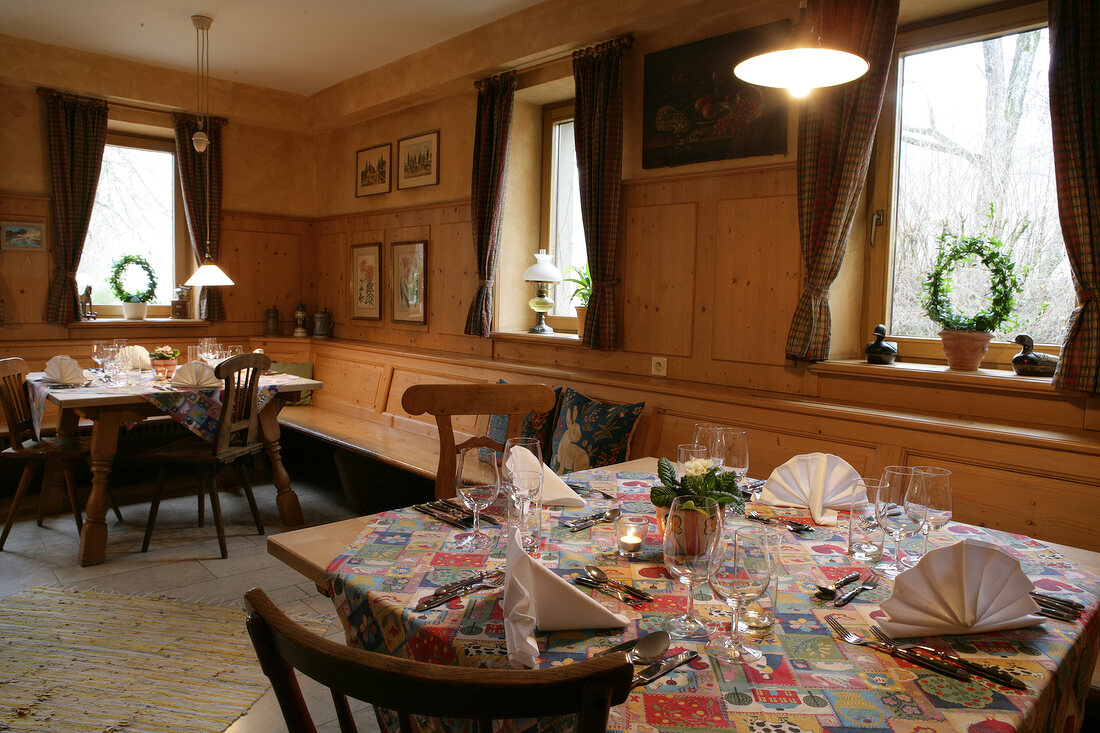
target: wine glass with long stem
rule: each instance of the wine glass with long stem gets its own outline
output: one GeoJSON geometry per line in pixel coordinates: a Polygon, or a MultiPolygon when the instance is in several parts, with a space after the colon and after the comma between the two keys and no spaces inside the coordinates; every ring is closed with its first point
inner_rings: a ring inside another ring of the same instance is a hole
{"type": "Polygon", "coordinates": [[[920,531],[923,537],[920,555],[922,558],[928,551],[928,535],[945,526],[952,518],[953,500],[951,482],[952,471],[943,468],[930,466],[917,466],[917,470],[921,471],[923,477],[919,494],[911,497],[908,503],[911,511],[923,512],[924,520],[920,531]]]}
{"type": "Polygon", "coordinates": [[[504,491],[509,501],[509,516],[512,523],[518,526],[524,549],[530,551],[537,550],[541,528],[541,515],[531,515],[532,511],[539,512],[545,467],[542,458],[540,440],[532,437],[512,437],[505,441],[501,468],[504,491]]]}
{"type": "Polygon", "coordinates": [[[728,542],[722,541],[715,543],[707,582],[717,597],[727,603],[732,611],[730,635],[708,644],[707,651],[734,661],[755,661],[762,656],[760,650],[747,646],[742,640],[740,618],[746,606],[761,596],[775,579],[773,560],[766,527],[738,526],[733,529],[728,542]]]}
{"type": "Polygon", "coordinates": [[[722,530],[718,504],[712,497],[680,496],[673,500],[666,519],[663,547],[664,563],[671,576],[687,586],[687,605],[685,614],[664,620],[662,627],[674,638],[685,638],[706,635],[708,627],[694,614],[694,586],[707,579],[711,561],[713,544],[721,537],[722,530]]]}
{"type": "Polygon", "coordinates": [[[719,449],[719,431],[724,427],[716,423],[696,423],[694,426],[692,442],[694,444],[703,445],[706,449],[706,456],[712,463],[715,466],[721,467],[722,463],[721,453],[719,449]]]}
{"type": "Polygon", "coordinates": [[[736,473],[739,486],[743,486],[747,478],[747,472],[749,468],[749,449],[746,431],[738,428],[724,427],[719,430],[718,437],[718,449],[721,456],[721,464],[727,469],[736,473]]]}
{"type": "Polygon", "coordinates": [[[487,508],[498,496],[500,487],[500,479],[495,454],[483,458],[480,448],[465,448],[459,451],[457,459],[455,485],[456,493],[465,505],[473,514],[473,525],[470,532],[455,536],[456,546],[462,549],[487,549],[493,545],[493,539],[480,530],[480,512],[487,508]]]}
{"type": "Polygon", "coordinates": [[[92,342],[91,347],[91,358],[97,365],[97,373],[103,374],[103,364],[107,357],[107,352],[108,342],[104,340],[97,340],[92,342]]]}
{"type": "Polygon", "coordinates": [[[882,476],[882,485],[876,490],[874,499],[876,519],[884,529],[894,540],[894,553],[893,564],[880,563],[875,568],[892,579],[905,570],[901,554],[901,542],[904,537],[911,536],[919,532],[924,520],[923,513],[907,511],[906,502],[907,497],[918,496],[923,478],[923,473],[915,467],[901,466],[889,466],[884,469],[882,476]]]}

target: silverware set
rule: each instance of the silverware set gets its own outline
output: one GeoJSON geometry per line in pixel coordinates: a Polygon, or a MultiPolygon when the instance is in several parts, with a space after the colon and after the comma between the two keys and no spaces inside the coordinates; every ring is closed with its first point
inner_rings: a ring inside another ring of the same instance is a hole
{"type": "Polygon", "coordinates": [[[606,492],[582,484],[566,483],[567,486],[574,491],[593,494],[596,494],[607,500],[616,500],[615,496],[606,492]]]}
{"type": "Polygon", "coordinates": [[[860,586],[848,591],[833,601],[834,607],[842,607],[851,601],[859,594],[865,591],[873,589],[879,584],[881,578],[873,573],[869,573],[860,586]]]}
{"type": "Polygon", "coordinates": [[[963,658],[952,652],[945,650],[912,643],[900,644],[876,627],[870,627],[871,633],[885,644],[895,645],[898,649],[920,651],[933,655],[946,662],[956,665],[969,672],[986,678],[1015,689],[1026,690],[1027,686],[1010,674],[994,666],[984,664],[963,658]]]}
{"type": "Polygon", "coordinates": [[[613,522],[621,515],[621,509],[616,506],[603,512],[599,512],[579,519],[560,523],[564,526],[568,527],[571,532],[578,532],[591,527],[597,524],[613,522]]]}
{"type": "Polygon", "coordinates": [[[824,600],[830,600],[836,597],[837,590],[843,586],[860,578],[860,572],[854,571],[827,585],[817,585],[818,590],[817,597],[824,600]]]}
{"type": "Polygon", "coordinates": [[[940,660],[926,657],[914,651],[903,649],[895,644],[888,644],[884,642],[865,638],[853,633],[845,628],[841,622],[834,616],[827,616],[825,620],[832,630],[845,642],[853,645],[870,647],[918,665],[959,680],[969,680],[970,676],[969,671],[940,660]]]}
{"type": "Polygon", "coordinates": [[[780,526],[797,533],[806,532],[812,532],[814,527],[797,521],[779,517],[766,517],[755,511],[748,511],[745,515],[745,519],[771,526],[780,526]]]}
{"type": "Polygon", "coordinates": [[[652,595],[631,585],[609,578],[603,570],[593,565],[585,565],[585,575],[574,578],[574,583],[583,587],[594,589],[603,594],[615,598],[624,603],[631,606],[654,600],[652,595]]]}
{"type": "Polygon", "coordinates": [[[1038,615],[1068,622],[1073,622],[1078,620],[1085,606],[1075,601],[1033,591],[1030,595],[1040,607],[1038,615]]]}
{"type": "Polygon", "coordinates": [[[437,589],[431,598],[418,604],[413,610],[419,612],[431,609],[447,603],[454,599],[483,590],[493,590],[498,589],[505,583],[505,573],[502,569],[485,573],[480,573],[468,579],[437,589]]]}
{"type": "MultiPolygon", "coordinates": [[[[449,525],[463,529],[472,529],[472,522],[473,512],[453,500],[445,499],[413,505],[414,510],[432,517],[449,525]]],[[[482,521],[492,524],[499,525],[501,521],[482,512],[480,516],[482,521]]]]}

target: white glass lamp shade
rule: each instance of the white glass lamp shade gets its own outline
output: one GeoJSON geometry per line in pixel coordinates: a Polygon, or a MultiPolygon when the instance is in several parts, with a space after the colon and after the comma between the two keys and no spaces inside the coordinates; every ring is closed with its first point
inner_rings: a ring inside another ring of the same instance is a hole
{"type": "Polygon", "coordinates": [[[734,75],[743,80],[756,85],[789,89],[793,96],[804,97],[811,89],[847,83],[861,77],[869,68],[868,63],[860,57],[843,51],[818,47],[795,47],[767,53],[747,59],[734,68],[734,75]]]}
{"type": "Polygon", "coordinates": [[[192,275],[185,283],[186,286],[193,287],[230,286],[235,284],[208,256],[203,263],[192,275]]]}
{"type": "Polygon", "coordinates": [[[524,280],[530,282],[537,282],[558,283],[563,280],[563,274],[551,261],[551,255],[544,250],[541,250],[535,255],[536,263],[525,270],[523,276],[524,280]]]}

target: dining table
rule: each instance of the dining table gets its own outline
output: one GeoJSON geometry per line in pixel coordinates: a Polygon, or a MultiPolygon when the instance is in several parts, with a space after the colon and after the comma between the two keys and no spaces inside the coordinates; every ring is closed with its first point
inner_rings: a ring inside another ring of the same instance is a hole
{"type": "MultiPolygon", "coordinates": [[[[157,415],[165,415],[194,433],[210,440],[220,404],[220,388],[204,389],[182,387],[148,378],[106,383],[99,378],[91,378],[83,384],[65,385],[52,382],[43,371],[27,374],[27,385],[37,430],[48,402],[59,408],[57,434],[63,436],[76,434],[80,418],[92,421],[90,456],[92,487],[84,508],[85,516],[80,535],[78,559],[82,566],[97,565],[105,560],[108,537],[106,518],[108,507],[107,485],[117,451],[119,432],[157,415]]],[[[257,402],[262,406],[258,416],[266,454],[270,459],[280,521],[287,526],[303,525],[304,521],[299,501],[282,462],[278,413],[285,402],[296,400],[302,391],[322,389],[322,381],[278,373],[261,375],[257,402]]]]}
{"type": "MultiPolygon", "coordinates": [[[[1100,579],[1037,539],[953,521],[929,537],[933,548],[969,538],[991,543],[1016,559],[1037,589],[1079,602],[1085,608],[1076,622],[1045,619],[1040,625],[1003,631],[924,639],[928,644],[1004,669],[1027,686],[1020,691],[974,675],[964,682],[866,647],[849,645],[836,637],[825,621],[829,615],[862,634],[885,617],[879,605],[892,594],[893,582],[886,578],[841,609],[816,597],[817,586],[868,567],[847,555],[843,511],[837,527],[815,526],[808,532],[779,531],[781,548],[775,625],[754,643],[764,653],[756,663],[731,662],[706,653],[705,639],[673,640],[669,653],[695,649],[700,657],[651,683],[633,690],[626,702],[611,709],[608,731],[746,730],[773,733],[808,731],[962,731],[996,733],[1002,731],[1079,730],[1100,642],[1100,579]]],[[[502,590],[480,591],[426,611],[413,610],[438,587],[505,564],[506,540],[503,528],[488,526],[498,539],[488,550],[466,551],[455,547],[454,536],[463,531],[406,507],[370,516],[355,539],[326,566],[326,583],[351,646],[415,660],[457,666],[508,667],[502,590]]],[[[581,575],[586,564],[596,564],[612,577],[654,595],[654,601],[631,606],[592,591],[593,597],[630,621],[626,628],[537,632],[537,667],[553,667],[589,658],[620,643],[660,629],[663,621],[686,610],[685,589],[665,569],[649,491],[656,481],[654,458],[578,472],[565,477],[569,482],[607,493],[613,500],[586,493],[588,507],[545,510],[541,546],[532,556],[566,581],[581,575]],[[633,559],[618,555],[614,524],[598,524],[582,532],[572,532],[560,522],[609,506],[651,519],[642,553],[633,559]]],[[[728,633],[731,611],[703,584],[695,588],[696,613],[718,633],[728,633]]],[[[808,509],[749,505],[764,516],[781,516],[813,525],[808,509]]],[[[512,721],[508,730],[545,730],[556,725],[545,721],[512,721]]]]}

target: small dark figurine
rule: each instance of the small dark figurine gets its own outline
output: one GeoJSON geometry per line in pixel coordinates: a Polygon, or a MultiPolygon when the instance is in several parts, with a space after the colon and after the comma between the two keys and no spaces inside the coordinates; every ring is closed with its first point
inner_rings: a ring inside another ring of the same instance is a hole
{"type": "Polygon", "coordinates": [[[79,298],[81,317],[86,320],[93,320],[97,318],[97,313],[93,312],[92,307],[92,289],[90,285],[85,288],[83,294],[79,298]]]}
{"type": "Polygon", "coordinates": [[[1033,339],[1028,334],[1020,334],[1013,340],[1022,346],[1022,350],[1012,358],[1012,365],[1015,373],[1020,376],[1047,377],[1053,376],[1059,360],[1057,356],[1033,351],[1034,345],[1033,339]]]}
{"type": "Polygon", "coordinates": [[[898,352],[896,342],[891,342],[885,341],[886,329],[883,324],[879,324],[874,328],[875,340],[866,344],[864,349],[868,363],[873,364],[892,364],[898,352]]]}

